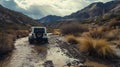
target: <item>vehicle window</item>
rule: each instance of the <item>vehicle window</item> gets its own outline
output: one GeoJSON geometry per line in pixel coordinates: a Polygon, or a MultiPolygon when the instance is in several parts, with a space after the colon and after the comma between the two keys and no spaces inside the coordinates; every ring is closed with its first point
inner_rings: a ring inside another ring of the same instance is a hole
{"type": "Polygon", "coordinates": [[[45,29],[43,28],[34,28],[34,33],[45,33],[45,29]]]}

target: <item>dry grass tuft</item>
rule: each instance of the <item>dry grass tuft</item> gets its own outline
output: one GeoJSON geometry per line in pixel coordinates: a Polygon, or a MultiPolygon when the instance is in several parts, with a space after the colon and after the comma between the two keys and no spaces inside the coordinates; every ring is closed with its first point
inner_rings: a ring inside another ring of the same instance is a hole
{"type": "Polygon", "coordinates": [[[84,52],[88,52],[90,56],[91,55],[97,57],[101,57],[105,59],[106,58],[113,58],[111,57],[115,56],[115,52],[113,50],[110,46],[110,43],[103,39],[99,39],[85,38],[80,38],[79,41],[80,41],[80,45],[79,46],[81,51],[84,52]]]}
{"type": "Polygon", "coordinates": [[[105,32],[104,28],[100,27],[96,28],[94,28],[94,29],[89,31],[89,36],[93,38],[99,39],[104,37],[105,32]]]}
{"type": "Polygon", "coordinates": [[[14,49],[14,44],[13,46],[14,42],[14,36],[10,34],[2,33],[0,35],[0,56],[6,54],[10,52],[14,49]]]}
{"type": "Polygon", "coordinates": [[[17,39],[15,38],[19,38],[18,35],[20,35],[20,37],[24,37],[28,35],[30,33],[26,30],[15,30],[9,29],[11,30],[5,30],[0,32],[0,57],[5,55],[11,52],[14,48],[14,41],[17,39]]]}
{"type": "Polygon", "coordinates": [[[68,35],[64,37],[66,38],[66,39],[69,43],[74,44],[78,44],[79,42],[75,36],[73,35],[68,35]]]}
{"type": "Polygon", "coordinates": [[[119,38],[120,30],[112,30],[107,32],[106,33],[105,35],[104,35],[106,39],[110,41],[119,39],[120,37],[119,38]]]}
{"type": "Polygon", "coordinates": [[[17,30],[16,33],[17,38],[25,37],[28,36],[29,32],[28,30],[17,30]]]}
{"type": "Polygon", "coordinates": [[[97,52],[98,56],[106,58],[104,57],[112,57],[116,54],[115,53],[111,47],[110,48],[110,43],[105,40],[101,39],[97,39],[99,40],[96,40],[92,43],[94,43],[94,47],[97,52]]]}
{"type": "Polygon", "coordinates": [[[89,52],[90,50],[90,53],[92,48],[93,50],[93,40],[90,38],[80,38],[78,39],[80,43],[79,47],[80,45],[80,51],[85,52],[89,52]]]}
{"type": "Polygon", "coordinates": [[[61,34],[60,29],[54,29],[53,32],[54,35],[60,35],[61,34]]]}

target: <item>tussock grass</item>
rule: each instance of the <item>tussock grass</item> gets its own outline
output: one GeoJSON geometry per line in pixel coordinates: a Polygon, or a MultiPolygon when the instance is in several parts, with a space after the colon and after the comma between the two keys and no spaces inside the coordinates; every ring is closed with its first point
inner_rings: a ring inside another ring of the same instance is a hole
{"type": "Polygon", "coordinates": [[[116,56],[115,52],[114,51],[110,46],[110,42],[109,42],[104,39],[95,39],[88,37],[76,37],[72,35],[67,35],[69,36],[65,36],[65,38],[69,43],[74,44],[80,44],[78,46],[81,52],[87,53],[91,56],[100,58],[104,59],[108,58],[112,58],[116,56]]]}
{"type": "Polygon", "coordinates": [[[68,35],[66,36],[65,37],[65,38],[69,43],[74,44],[78,44],[79,42],[75,36],[73,35],[68,35]]]}
{"type": "Polygon", "coordinates": [[[93,49],[93,42],[91,41],[94,41],[90,39],[92,38],[78,38],[80,45],[79,44],[80,50],[80,51],[85,52],[90,52],[88,51],[92,52],[89,50],[93,49]]]}
{"type": "Polygon", "coordinates": [[[17,30],[16,33],[17,38],[25,37],[28,36],[29,32],[28,30],[17,30]]]}
{"type": "Polygon", "coordinates": [[[106,34],[105,31],[106,33],[106,29],[102,27],[97,27],[99,28],[94,28],[94,29],[89,31],[89,36],[93,38],[100,39],[100,38],[104,38],[104,34],[106,34]]]}
{"type": "MultiPolygon", "coordinates": [[[[90,38],[94,38],[94,39],[106,39],[110,37],[116,37],[112,35],[115,35],[116,32],[112,32],[113,31],[108,28],[108,27],[104,27],[105,26],[97,27],[97,28],[90,29],[89,32],[84,32],[82,34],[83,37],[90,37],[90,38]],[[109,36],[108,36],[109,35],[109,36]]],[[[109,40],[109,39],[108,40],[109,40]]]]}
{"type": "MultiPolygon", "coordinates": [[[[0,57],[3,56],[11,52],[14,48],[14,42],[17,38],[22,37],[24,37],[28,35],[30,33],[26,30],[16,30],[8,29],[10,30],[5,30],[0,32],[0,57]],[[20,35],[19,37],[17,36],[20,35]]],[[[0,59],[1,59],[2,58],[0,58],[0,59]]]]}
{"type": "Polygon", "coordinates": [[[54,29],[52,33],[55,35],[60,35],[61,34],[60,29],[54,29]]]}
{"type": "Polygon", "coordinates": [[[115,55],[116,57],[116,55],[113,49],[109,46],[112,44],[104,39],[95,39],[88,37],[76,37],[72,35],[70,35],[65,37],[68,42],[72,44],[79,44],[78,47],[79,47],[81,52],[89,53],[90,56],[92,56],[105,59],[108,58],[113,58],[115,55]]]}
{"type": "Polygon", "coordinates": [[[10,34],[2,33],[0,35],[0,56],[1,56],[10,52],[14,49],[14,44],[13,46],[14,42],[14,36],[10,34]]]}
{"type": "Polygon", "coordinates": [[[98,56],[105,57],[112,57],[116,54],[115,53],[110,46],[110,43],[105,40],[101,39],[97,40],[95,40],[94,45],[94,47],[97,52],[98,56]]]}
{"type": "Polygon", "coordinates": [[[100,57],[106,59],[107,58],[111,58],[115,56],[115,54],[114,50],[110,47],[110,43],[103,39],[99,39],[87,38],[79,38],[80,43],[79,48],[80,46],[80,51],[84,52],[88,52],[90,56],[91,55],[96,57],[100,57]]]}
{"type": "Polygon", "coordinates": [[[112,30],[105,33],[107,34],[104,35],[106,39],[110,41],[119,39],[119,37],[120,31],[119,33],[120,30],[112,30]]]}

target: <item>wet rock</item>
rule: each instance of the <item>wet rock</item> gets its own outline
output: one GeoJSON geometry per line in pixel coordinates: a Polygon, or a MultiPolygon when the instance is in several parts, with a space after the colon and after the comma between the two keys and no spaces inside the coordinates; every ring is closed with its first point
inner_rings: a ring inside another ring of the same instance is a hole
{"type": "Polygon", "coordinates": [[[61,51],[56,51],[59,52],[61,51]]]}
{"type": "Polygon", "coordinates": [[[120,49],[120,45],[118,45],[115,47],[120,49]]]}
{"type": "Polygon", "coordinates": [[[70,67],[72,64],[71,63],[67,63],[67,66],[70,67]]]}
{"type": "Polygon", "coordinates": [[[52,61],[50,60],[49,59],[48,61],[44,62],[43,66],[44,64],[44,67],[54,67],[54,65],[52,61]]]}
{"type": "Polygon", "coordinates": [[[112,67],[120,67],[120,60],[119,61],[115,62],[115,65],[114,63],[112,67]]]}
{"type": "Polygon", "coordinates": [[[28,63],[23,63],[22,66],[19,67],[34,67],[32,64],[28,63]]]}
{"type": "Polygon", "coordinates": [[[74,65],[79,65],[80,63],[80,61],[75,60],[71,63],[74,65]]]}
{"type": "Polygon", "coordinates": [[[93,67],[93,66],[81,65],[78,67],[93,67]]]}

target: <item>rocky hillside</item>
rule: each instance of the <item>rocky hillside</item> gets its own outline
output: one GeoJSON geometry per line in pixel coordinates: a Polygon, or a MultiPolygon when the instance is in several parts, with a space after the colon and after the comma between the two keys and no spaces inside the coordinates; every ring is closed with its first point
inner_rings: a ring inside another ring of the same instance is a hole
{"type": "Polygon", "coordinates": [[[31,18],[21,13],[11,10],[6,8],[1,5],[0,6],[0,29],[10,29],[8,28],[14,29],[25,28],[23,27],[34,25],[40,25],[40,23],[38,23],[31,18]]]}
{"type": "MultiPolygon", "coordinates": [[[[61,18],[63,19],[56,19],[55,22],[56,20],[59,21],[57,20],[62,21],[72,21],[76,20],[81,21],[88,19],[98,18],[104,16],[108,15],[106,16],[112,15],[116,15],[120,14],[120,1],[116,1],[118,0],[114,1],[111,1],[106,3],[98,2],[93,3],[89,5],[83,9],[71,14],[72,15],[65,16],[61,18]]],[[[45,17],[44,18],[44,22],[48,22],[48,18],[49,20],[49,22],[53,22],[55,20],[51,20],[50,21],[51,17],[47,17],[49,16],[45,17]]],[[[43,19],[43,18],[41,19],[42,21],[43,19]]]]}
{"type": "Polygon", "coordinates": [[[112,14],[117,12],[118,13],[119,12],[120,14],[120,8],[119,10],[120,6],[120,1],[112,1],[105,3],[99,2],[93,3],[83,9],[71,14],[71,15],[63,17],[68,19],[75,18],[80,19],[81,20],[90,18],[103,16],[107,13],[108,14],[112,14]]]}
{"type": "Polygon", "coordinates": [[[38,21],[44,23],[54,22],[61,19],[63,17],[53,15],[49,15],[47,16],[37,20],[38,21]]]}

